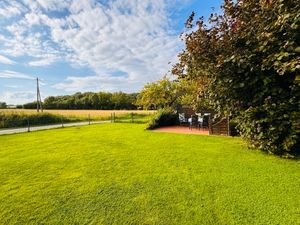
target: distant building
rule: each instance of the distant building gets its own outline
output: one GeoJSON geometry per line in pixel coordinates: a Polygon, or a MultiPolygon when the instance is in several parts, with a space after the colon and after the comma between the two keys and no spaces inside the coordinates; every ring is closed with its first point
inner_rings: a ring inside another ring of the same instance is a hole
{"type": "Polygon", "coordinates": [[[15,105],[7,105],[7,109],[16,109],[18,107],[15,105]]]}

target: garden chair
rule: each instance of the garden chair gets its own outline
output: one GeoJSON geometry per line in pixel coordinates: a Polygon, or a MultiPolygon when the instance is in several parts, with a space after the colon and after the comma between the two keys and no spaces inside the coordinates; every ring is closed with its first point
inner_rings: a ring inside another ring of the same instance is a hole
{"type": "Polygon", "coordinates": [[[203,122],[203,117],[201,113],[195,113],[197,116],[197,120],[198,124],[197,124],[199,129],[202,128],[203,122]]]}
{"type": "Polygon", "coordinates": [[[184,113],[180,113],[178,114],[179,116],[179,121],[180,125],[185,124],[189,121],[187,120],[184,113]]]}
{"type": "Polygon", "coordinates": [[[209,128],[209,120],[210,114],[204,114],[203,118],[202,127],[203,128],[209,128]]]}
{"type": "Polygon", "coordinates": [[[192,127],[197,125],[197,117],[195,115],[191,115],[191,116],[188,120],[190,130],[191,128],[192,130],[192,127]]]}

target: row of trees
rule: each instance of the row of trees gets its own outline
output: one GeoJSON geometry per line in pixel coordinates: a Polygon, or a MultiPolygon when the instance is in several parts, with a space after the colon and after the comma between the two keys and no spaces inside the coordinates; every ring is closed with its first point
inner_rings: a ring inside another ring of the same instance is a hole
{"type": "MultiPolygon", "coordinates": [[[[136,103],[137,95],[136,93],[126,94],[128,93],[118,92],[114,93],[102,92],[95,93],[91,92],[82,93],[78,92],[73,95],[55,96],[51,96],[44,99],[43,106],[46,109],[100,109],[104,110],[119,109],[137,109],[136,103]]],[[[36,108],[36,102],[32,102],[22,105],[26,109],[32,109],[36,108]]]]}

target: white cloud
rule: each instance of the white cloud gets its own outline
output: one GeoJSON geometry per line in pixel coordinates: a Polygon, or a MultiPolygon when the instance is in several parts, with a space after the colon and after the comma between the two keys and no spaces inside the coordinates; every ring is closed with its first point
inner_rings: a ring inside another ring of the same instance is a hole
{"type": "Polygon", "coordinates": [[[174,61],[179,47],[179,40],[176,35],[171,34],[164,28],[168,26],[168,22],[165,1],[161,0],[155,1],[117,1],[112,2],[108,8],[98,4],[94,7],[88,7],[87,5],[73,4],[71,8],[72,13],[67,19],[69,26],[63,28],[60,26],[52,26],[52,33],[53,39],[75,52],[77,58],[91,66],[98,76],[101,77],[111,71],[121,71],[128,74],[129,76],[126,82],[134,81],[141,86],[142,81],[146,82],[158,79],[168,71],[168,61],[174,61]]]}
{"type": "Polygon", "coordinates": [[[45,57],[41,59],[29,62],[28,65],[33,66],[45,66],[50,65],[58,59],[53,55],[49,55],[48,57],[49,58],[45,57]]]}
{"type": "Polygon", "coordinates": [[[53,10],[58,11],[62,10],[67,7],[68,7],[69,3],[70,5],[71,0],[62,0],[64,1],[60,0],[37,0],[37,3],[44,9],[49,10],[53,10]]]}
{"type": "Polygon", "coordinates": [[[5,64],[9,64],[10,65],[15,63],[15,62],[8,58],[2,55],[0,55],[0,63],[5,64]]]}
{"type": "Polygon", "coordinates": [[[114,92],[115,91],[121,90],[129,92],[132,91],[137,91],[132,89],[132,85],[133,87],[137,81],[128,81],[125,76],[116,77],[106,76],[99,76],[95,75],[97,76],[93,76],[73,77],[71,76],[66,79],[66,82],[59,83],[53,86],[54,88],[62,90],[74,92],[75,91],[97,91],[102,90],[114,92]]]}
{"type": "Polygon", "coordinates": [[[48,66],[58,61],[67,61],[76,66],[89,66],[94,72],[96,76],[78,77],[70,77],[64,82],[59,83],[54,87],[74,90],[80,87],[80,81],[84,89],[96,87],[110,89],[120,88],[122,90],[136,90],[142,87],[144,83],[158,79],[168,72],[169,66],[168,62],[176,60],[176,55],[181,45],[178,37],[171,30],[167,10],[168,4],[173,4],[178,1],[162,0],[116,0],[106,1],[105,5],[93,0],[69,0],[65,1],[55,0],[22,0],[29,10],[18,22],[6,27],[14,38],[6,38],[2,52],[14,56],[21,56],[26,55],[36,58],[28,63],[29,66],[48,66]],[[42,10],[51,11],[68,10],[68,14],[60,18],[53,18],[42,10]],[[121,78],[114,77],[114,72],[120,72],[129,75],[121,78]]]}
{"type": "Polygon", "coordinates": [[[18,85],[3,85],[8,88],[17,89],[21,87],[18,85]]]}
{"type": "Polygon", "coordinates": [[[17,16],[24,12],[26,10],[19,2],[15,1],[6,0],[2,0],[0,3],[0,18],[3,19],[7,19],[12,17],[17,16]]]}
{"type": "Polygon", "coordinates": [[[36,79],[33,76],[26,74],[14,71],[7,70],[3,70],[1,71],[0,72],[0,78],[13,79],[24,79],[31,80],[36,79]]]}
{"type": "Polygon", "coordinates": [[[34,101],[35,99],[35,93],[33,92],[4,92],[0,97],[0,101],[5,102],[8,104],[22,104],[34,101]]]}

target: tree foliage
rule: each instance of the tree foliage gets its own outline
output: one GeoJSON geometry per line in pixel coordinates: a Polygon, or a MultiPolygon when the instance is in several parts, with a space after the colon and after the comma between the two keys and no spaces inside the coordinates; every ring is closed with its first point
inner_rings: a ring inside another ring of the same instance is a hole
{"type": "MultiPolygon", "coordinates": [[[[91,92],[82,93],[78,92],[73,95],[55,96],[50,96],[45,99],[43,105],[45,109],[100,109],[104,110],[121,109],[136,109],[136,105],[135,105],[137,94],[133,93],[129,94],[121,92],[112,93],[104,92],[95,93],[91,92]]],[[[36,102],[24,104],[24,108],[28,108],[31,109],[36,108],[36,102]]]]}
{"type": "Polygon", "coordinates": [[[193,101],[196,91],[197,87],[194,82],[190,82],[187,80],[182,80],[179,84],[178,80],[171,80],[167,78],[162,79],[151,83],[146,84],[139,94],[137,100],[137,105],[141,106],[146,109],[157,109],[170,107],[175,108],[180,105],[185,104],[189,104],[193,101]]]}
{"type": "Polygon", "coordinates": [[[210,25],[206,25],[203,18],[194,21],[194,14],[187,20],[186,27],[193,29],[186,32],[183,36],[186,46],[184,51],[179,54],[179,63],[175,65],[172,72],[180,78],[197,81],[201,79],[206,81],[201,84],[202,92],[197,94],[204,99],[216,110],[221,113],[234,116],[238,119],[241,134],[248,140],[251,145],[273,153],[279,154],[300,152],[299,146],[300,100],[299,76],[300,66],[300,5],[298,1],[292,0],[263,1],[255,0],[225,0],[222,8],[223,14],[211,14],[209,21],[210,25]]]}
{"type": "Polygon", "coordinates": [[[7,108],[7,104],[4,102],[0,102],[0,109],[6,109],[7,108]]]}

